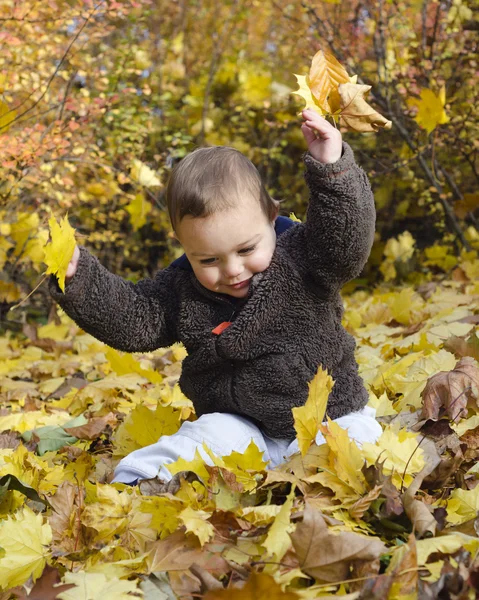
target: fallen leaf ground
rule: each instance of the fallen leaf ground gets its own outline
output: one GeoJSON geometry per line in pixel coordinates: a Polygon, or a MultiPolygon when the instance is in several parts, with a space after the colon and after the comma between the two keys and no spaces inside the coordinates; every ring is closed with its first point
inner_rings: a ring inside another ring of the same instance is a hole
{"type": "Polygon", "coordinates": [[[176,475],[168,487],[151,480],[136,487],[109,484],[115,464],[126,454],[177,430],[183,420],[195,418],[192,406],[176,386],[185,350],[180,345],[143,356],[121,355],[79,330],[65,315],[43,326],[26,325],[21,335],[8,334],[0,338],[0,514],[0,600],[16,598],[79,600],[202,598],[282,599],[330,597],[341,598],[474,598],[479,582],[479,485],[478,331],[479,313],[479,283],[464,278],[357,292],[346,298],[345,324],[358,340],[357,361],[384,432],[379,441],[359,449],[335,423],[324,428],[327,445],[311,447],[304,457],[297,455],[276,470],[268,470],[253,444],[244,454],[212,459],[209,466],[198,456],[192,464],[180,460],[170,469],[176,475]]]}

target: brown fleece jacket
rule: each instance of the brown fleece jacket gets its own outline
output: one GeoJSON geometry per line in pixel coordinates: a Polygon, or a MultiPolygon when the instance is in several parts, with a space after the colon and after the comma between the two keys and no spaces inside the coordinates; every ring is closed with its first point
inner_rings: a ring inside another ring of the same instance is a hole
{"type": "Polygon", "coordinates": [[[270,266],[264,272],[253,275],[247,299],[238,303],[229,297],[206,290],[190,270],[182,269],[173,264],[157,273],[154,279],[146,279],[134,284],[111,273],[82,247],[77,273],[68,283],[64,295],[59,289],[54,278],[50,285],[52,296],[81,328],[112,347],[127,352],[146,352],[181,341],[187,349],[180,380],[181,389],[193,402],[197,415],[216,412],[236,413],[252,420],[270,437],[294,439],[292,407],[303,406],[308,396],[308,384],[321,364],[336,381],[327,405],[327,414],[333,419],[361,409],[367,402],[367,393],[358,374],[354,354],[355,342],[341,325],[343,308],[340,293],[340,286],[360,273],[369,255],[374,236],[375,214],[373,197],[366,173],[355,163],[352,149],[343,141],[343,155],[335,164],[324,164],[317,161],[307,152],[304,157],[305,177],[311,193],[306,222],[294,224],[278,238],[270,266]],[[224,321],[233,321],[219,336],[211,332],[224,321]]]}

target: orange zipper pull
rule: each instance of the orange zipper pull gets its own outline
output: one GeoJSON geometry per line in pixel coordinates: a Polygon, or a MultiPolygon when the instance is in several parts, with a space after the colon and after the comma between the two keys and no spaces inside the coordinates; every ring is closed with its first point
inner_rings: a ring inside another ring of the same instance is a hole
{"type": "Polygon", "coordinates": [[[230,321],[226,321],[219,324],[219,325],[212,330],[212,333],[216,335],[219,335],[233,323],[230,321]]]}

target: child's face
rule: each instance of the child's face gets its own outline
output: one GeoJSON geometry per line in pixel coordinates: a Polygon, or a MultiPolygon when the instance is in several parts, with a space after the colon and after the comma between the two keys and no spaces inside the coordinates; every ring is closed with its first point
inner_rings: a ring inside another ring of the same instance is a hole
{"type": "Polygon", "coordinates": [[[261,208],[259,202],[253,199],[246,199],[239,206],[229,209],[225,209],[207,217],[196,218],[187,216],[183,218],[177,227],[176,235],[183,247],[198,280],[208,290],[232,296],[236,298],[243,298],[247,296],[251,278],[254,274],[264,271],[270,264],[276,243],[276,236],[274,228],[274,221],[270,221],[261,208]]]}

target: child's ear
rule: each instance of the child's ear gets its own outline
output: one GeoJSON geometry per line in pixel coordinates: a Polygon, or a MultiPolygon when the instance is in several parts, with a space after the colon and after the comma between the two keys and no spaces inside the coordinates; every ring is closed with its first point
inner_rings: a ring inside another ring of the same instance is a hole
{"type": "Polygon", "coordinates": [[[274,207],[273,211],[272,222],[274,223],[278,216],[279,216],[280,204],[278,201],[274,200],[274,207]]]}

